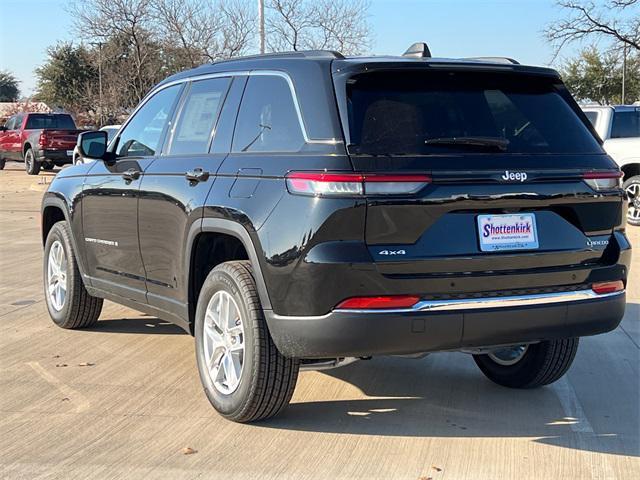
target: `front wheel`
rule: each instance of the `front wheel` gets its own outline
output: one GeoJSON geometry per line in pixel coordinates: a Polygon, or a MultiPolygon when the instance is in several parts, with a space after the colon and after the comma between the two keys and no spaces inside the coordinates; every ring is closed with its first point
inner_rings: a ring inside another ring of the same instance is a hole
{"type": "Polygon", "coordinates": [[[280,412],[290,402],[298,376],[299,361],[282,356],[271,339],[262,310],[250,261],[231,261],[219,265],[210,272],[201,289],[196,310],[195,329],[196,354],[199,373],[206,395],[215,409],[226,418],[238,422],[249,422],[269,418],[280,412]]]}
{"type": "Polygon", "coordinates": [[[514,388],[534,388],[553,383],[564,375],[570,367],[577,351],[579,339],[577,338],[545,341],[534,344],[514,346],[495,350],[487,354],[474,355],[474,360],[482,372],[492,381],[503,386],[514,388]]]}
{"type": "Polygon", "coordinates": [[[55,165],[54,163],[50,162],[46,162],[42,164],[42,169],[46,171],[50,171],[54,169],[55,165]]]}
{"type": "Polygon", "coordinates": [[[636,226],[640,226],[640,174],[635,176],[631,177],[624,182],[623,187],[627,195],[628,199],[627,222],[632,225],[636,226]]]}
{"type": "Polygon", "coordinates": [[[45,245],[43,270],[44,284],[44,293],[48,310],[51,318],[56,325],[66,329],[75,329],[88,327],[94,325],[98,320],[103,304],[103,299],[91,296],[85,288],[72,246],[70,228],[65,220],[55,223],[48,234],[45,245]]]}
{"type": "Polygon", "coordinates": [[[32,148],[28,148],[24,155],[25,168],[26,172],[30,175],[38,175],[40,170],[41,164],[36,160],[35,155],[32,148]]]}

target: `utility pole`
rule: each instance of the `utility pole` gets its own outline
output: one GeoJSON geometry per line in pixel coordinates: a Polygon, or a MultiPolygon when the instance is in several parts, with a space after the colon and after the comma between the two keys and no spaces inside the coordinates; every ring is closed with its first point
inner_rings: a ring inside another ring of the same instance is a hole
{"type": "Polygon", "coordinates": [[[265,29],[264,6],[264,0],[258,0],[258,18],[259,26],[260,48],[260,54],[265,54],[265,29]]]}
{"type": "Polygon", "coordinates": [[[621,100],[621,104],[625,105],[626,87],[626,75],[627,53],[627,46],[625,43],[623,46],[623,57],[622,80],[622,87],[621,100]]]}
{"type": "Polygon", "coordinates": [[[91,45],[98,47],[98,62],[99,84],[99,124],[100,122],[99,128],[103,126],[104,119],[103,118],[103,98],[102,75],[102,50],[103,42],[92,42],[91,45]]]}

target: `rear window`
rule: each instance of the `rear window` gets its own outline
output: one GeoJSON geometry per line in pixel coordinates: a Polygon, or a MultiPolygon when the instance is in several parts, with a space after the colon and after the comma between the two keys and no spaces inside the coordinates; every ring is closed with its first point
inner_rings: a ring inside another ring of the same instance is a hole
{"type": "Polygon", "coordinates": [[[53,115],[43,114],[30,114],[25,129],[62,129],[75,130],[76,128],[74,121],[70,115],[60,114],[53,115]]]}
{"type": "Polygon", "coordinates": [[[473,153],[552,154],[602,153],[599,144],[559,92],[554,84],[543,78],[501,73],[467,72],[411,72],[403,71],[365,74],[351,78],[347,84],[347,90],[350,142],[349,149],[351,154],[396,155],[423,155],[473,153]]]}
{"type": "Polygon", "coordinates": [[[640,137],[640,108],[635,111],[617,111],[614,113],[611,131],[611,138],[619,138],[640,137]]]}

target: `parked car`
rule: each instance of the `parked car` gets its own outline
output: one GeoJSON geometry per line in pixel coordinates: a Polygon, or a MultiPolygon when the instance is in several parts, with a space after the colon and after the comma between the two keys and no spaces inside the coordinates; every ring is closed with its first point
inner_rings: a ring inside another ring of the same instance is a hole
{"type": "MultiPolygon", "coordinates": [[[[101,131],[105,131],[107,134],[107,141],[110,142],[114,137],[121,125],[107,125],[99,129],[101,131]]],[[[93,161],[90,159],[86,159],[81,156],[77,143],[74,149],[73,154],[72,159],[73,157],[73,164],[84,163],[88,161],[93,161]]]]}
{"type": "Polygon", "coordinates": [[[105,132],[85,132],[80,137],[81,156],[99,160],[62,171],[51,184],[41,204],[45,298],[51,318],[61,328],[83,328],[96,324],[105,298],[172,322],[194,335],[198,371],[209,401],[224,417],[243,423],[271,417],[288,405],[301,369],[323,369],[378,355],[422,356],[430,352],[460,351],[472,354],[481,371],[496,384],[517,388],[534,388],[557,381],[571,367],[581,337],[616,329],[623,316],[631,250],[624,225],[625,196],[620,184],[620,170],[608,155],[555,70],[500,60],[431,59],[425,46],[416,45],[403,57],[351,57],[320,51],[268,55],[224,61],[173,75],[152,89],[109,144],[105,132]]]}
{"type": "Polygon", "coordinates": [[[61,166],[72,162],[72,155],[78,134],[82,131],[77,129],[72,117],[68,114],[54,113],[20,113],[10,117],[5,126],[0,126],[0,169],[4,168],[5,160],[13,160],[24,161],[27,173],[31,175],[37,175],[41,169],[51,170],[56,166],[61,166]]]}
{"type": "Polygon", "coordinates": [[[604,142],[604,149],[616,162],[624,173],[623,186],[629,198],[627,214],[627,222],[632,225],[639,226],[640,222],[640,106],[591,106],[583,107],[583,111],[594,127],[599,136],[604,142]]]}

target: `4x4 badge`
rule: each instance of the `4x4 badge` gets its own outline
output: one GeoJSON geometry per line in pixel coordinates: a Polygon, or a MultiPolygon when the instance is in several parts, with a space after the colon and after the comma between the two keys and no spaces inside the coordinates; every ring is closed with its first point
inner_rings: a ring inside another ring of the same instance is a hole
{"type": "Polygon", "coordinates": [[[504,180],[507,181],[518,181],[522,182],[526,181],[528,177],[527,173],[523,172],[511,172],[505,169],[505,173],[500,177],[504,180]]]}

